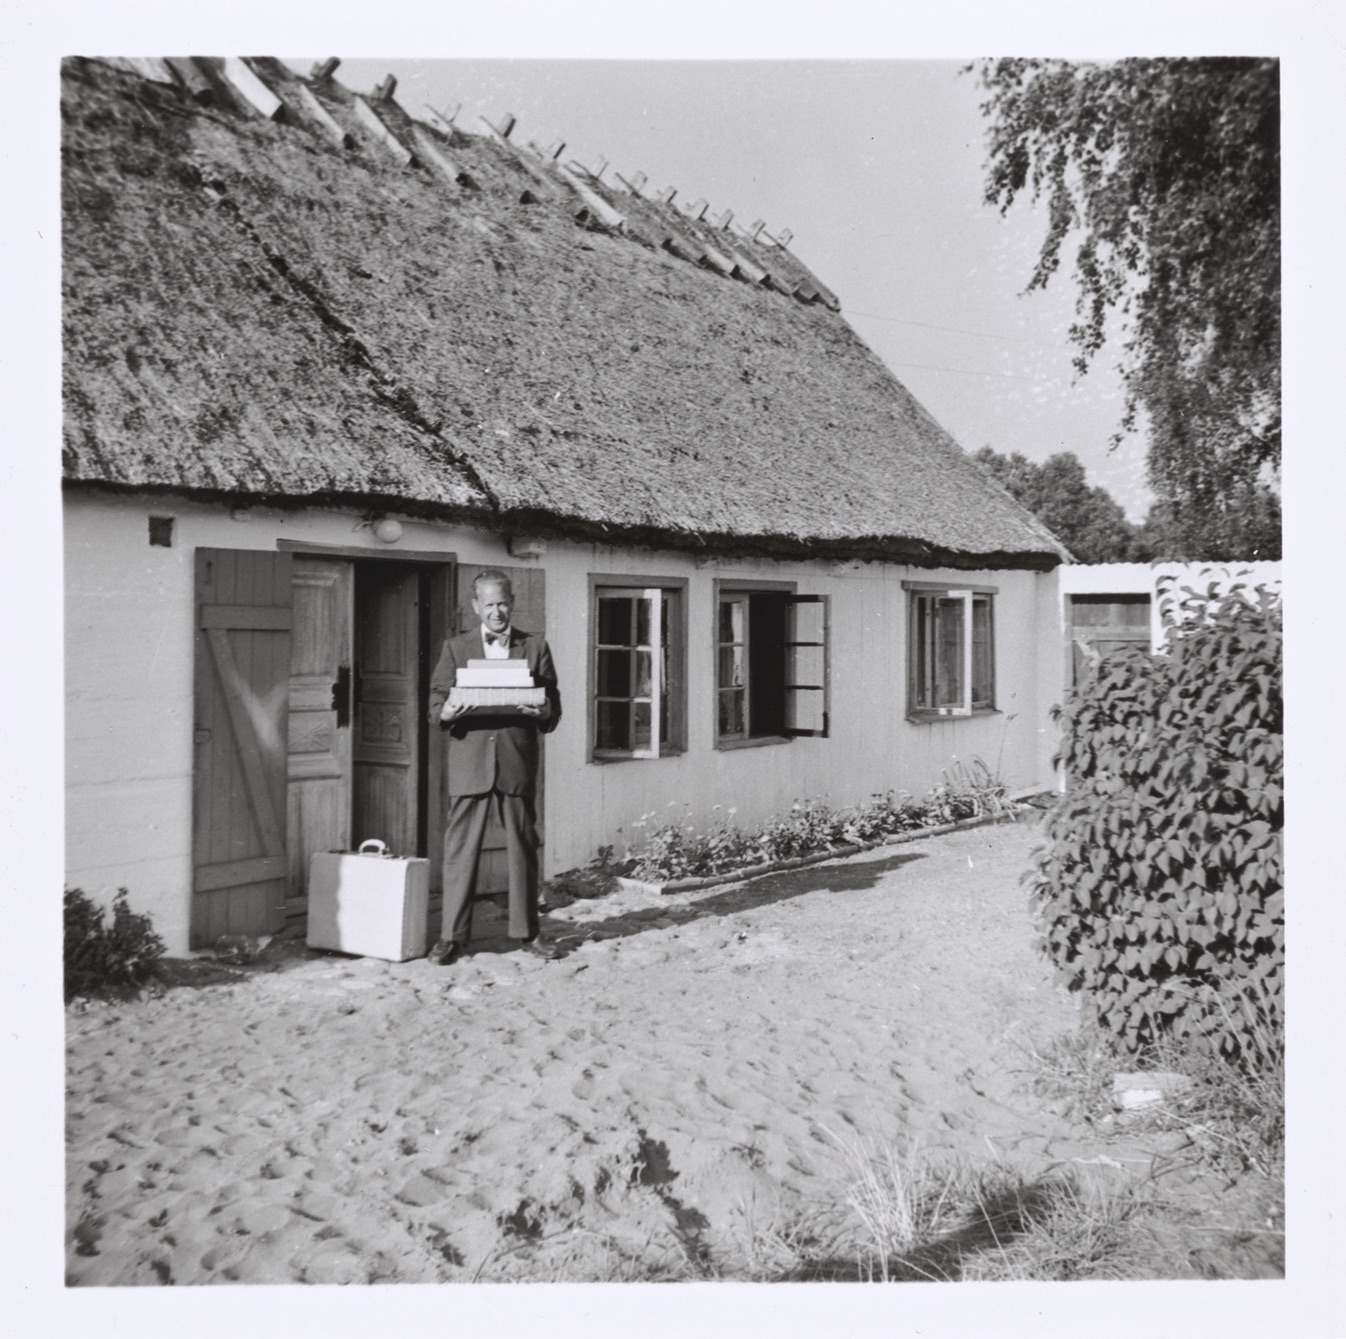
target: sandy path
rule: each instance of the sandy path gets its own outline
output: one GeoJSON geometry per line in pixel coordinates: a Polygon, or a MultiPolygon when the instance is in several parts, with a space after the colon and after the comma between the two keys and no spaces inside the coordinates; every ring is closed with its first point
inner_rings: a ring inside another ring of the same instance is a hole
{"type": "Polygon", "coordinates": [[[1076,1015],[1033,951],[1020,877],[1032,832],[1027,826],[984,827],[725,888],[659,899],[623,894],[553,912],[548,929],[571,949],[552,964],[506,952],[498,938],[451,968],[324,956],[246,980],[68,1015],[68,1279],[75,1283],[423,1281],[529,1276],[620,1277],[623,1260],[673,1264],[693,1255],[730,1274],[750,1255],[754,1229],[804,1218],[841,1225],[846,1163],[833,1137],[916,1140],[924,1150],[1017,1160],[1036,1168],[1095,1148],[1025,1090],[1019,1041],[1042,1042],[1072,1026],[1076,1015]]]}

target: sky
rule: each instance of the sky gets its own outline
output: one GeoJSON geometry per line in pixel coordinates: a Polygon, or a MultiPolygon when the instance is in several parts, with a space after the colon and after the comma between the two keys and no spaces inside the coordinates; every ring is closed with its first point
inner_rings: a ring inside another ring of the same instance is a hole
{"type": "MultiPolygon", "coordinates": [[[[956,60],[496,60],[440,61],[351,59],[336,74],[350,88],[365,92],[392,72],[401,106],[423,120],[433,106],[470,133],[486,133],[483,116],[500,125],[507,112],[519,118],[514,139],[566,143],[564,154],[595,170],[606,160],[605,180],[647,173],[646,194],[674,185],[682,205],[704,197],[715,215],[729,208],[738,222],[765,219],[768,233],[792,229],[791,249],[839,296],[846,320],[968,452],[987,445],[1039,461],[1056,452],[1073,451],[1084,463],[1091,482],[1101,484],[1139,521],[1151,501],[1144,475],[1144,440],[1135,436],[1112,448],[1122,409],[1116,350],[1106,348],[1084,378],[1075,377],[1067,331],[1073,315],[1074,290],[1064,272],[1044,292],[1024,293],[1046,227],[1045,212],[1025,200],[1004,217],[982,201],[986,128],[977,79],[956,60]]],[[[315,58],[289,58],[305,74],[315,58]]]]}

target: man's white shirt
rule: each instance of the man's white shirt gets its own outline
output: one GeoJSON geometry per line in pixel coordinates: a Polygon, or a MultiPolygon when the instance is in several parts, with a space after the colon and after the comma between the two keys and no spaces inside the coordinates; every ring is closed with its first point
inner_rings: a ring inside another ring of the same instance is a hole
{"type": "Polygon", "coordinates": [[[507,627],[500,636],[503,637],[503,644],[492,640],[496,635],[483,624],[481,628],[485,659],[508,659],[512,627],[507,627]]]}

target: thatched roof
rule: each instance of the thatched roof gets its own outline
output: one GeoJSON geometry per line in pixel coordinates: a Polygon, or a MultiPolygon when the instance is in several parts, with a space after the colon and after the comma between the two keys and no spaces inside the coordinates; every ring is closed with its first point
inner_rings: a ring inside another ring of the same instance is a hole
{"type": "Polygon", "coordinates": [[[985,476],[848,327],[829,291],[781,244],[640,196],[502,138],[414,124],[393,99],[358,98],[329,77],[303,80],[275,61],[249,61],[241,77],[259,76],[282,110],[270,121],[240,97],[217,61],[142,72],[76,59],[64,67],[65,472],[67,483],[301,504],[354,504],[478,522],[503,531],[726,551],[892,558],[963,565],[1052,566],[1063,553],[1053,536],[985,476]]]}

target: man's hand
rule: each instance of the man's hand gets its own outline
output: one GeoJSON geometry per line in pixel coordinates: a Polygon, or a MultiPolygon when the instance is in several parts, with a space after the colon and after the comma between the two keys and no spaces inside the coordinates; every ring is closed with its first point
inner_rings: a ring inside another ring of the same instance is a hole
{"type": "Polygon", "coordinates": [[[545,702],[539,706],[522,704],[517,708],[521,714],[541,720],[549,718],[551,714],[551,707],[550,702],[545,702]]]}
{"type": "Polygon", "coordinates": [[[441,709],[439,719],[441,724],[448,725],[467,712],[467,707],[460,703],[452,703],[446,700],[441,709]]]}

